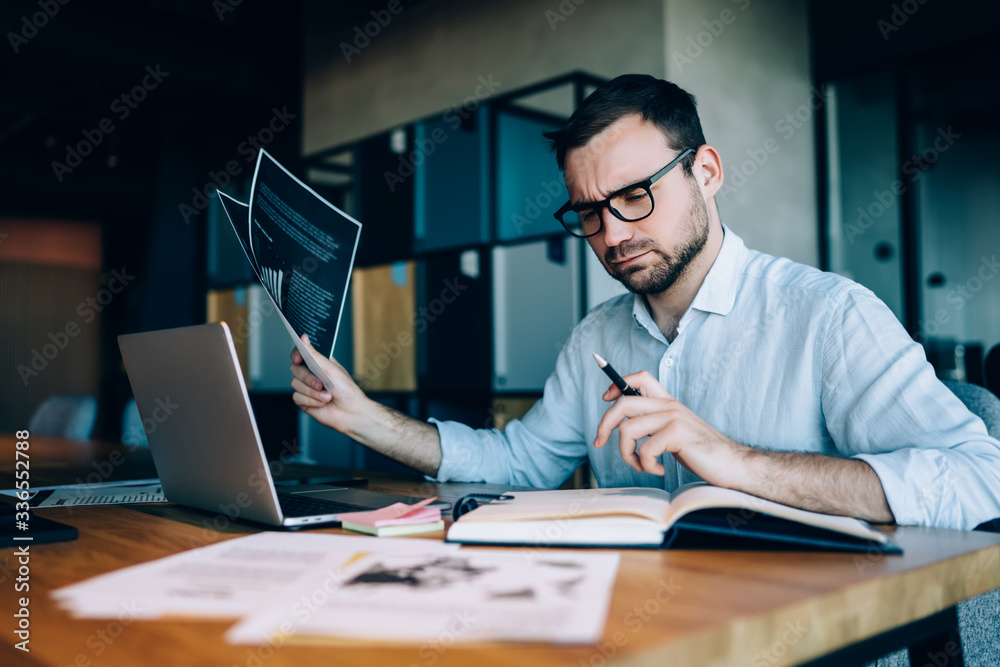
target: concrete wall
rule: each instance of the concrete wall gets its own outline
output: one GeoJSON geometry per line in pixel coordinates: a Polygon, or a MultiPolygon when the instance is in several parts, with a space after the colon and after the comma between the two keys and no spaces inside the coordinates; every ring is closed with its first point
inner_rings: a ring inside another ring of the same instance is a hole
{"type": "Polygon", "coordinates": [[[789,0],[518,0],[469,3],[458,0],[428,0],[412,7],[400,0],[401,9],[384,27],[371,25],[368,45],[356,33],[366,24],[344,25],[322,0],[308,0],[305,5],[305,113],[303,149],[306,154],[366,136],[460,104],[483,87],[479,77],[496,83],[497,94],[579,68],[608,78],[625,72],[644,72],[671,79],[696,95],[707,139],[722,154],[728,184],[718,199],[723,219],[754,248],[817,266],[819,260],[813,115],[823,111],[810,83],[807,3],[789,0]]]}
{"type": "Polygon", "coordinates": [[[812,265],[819,263],[813,114],[822,113],[821,100],[811,89],[807,6],[798,0],[664,0],[666,77],[695,95],[706,138],[722,155],[726,185],[717,198],[723,221],[744,238],[749,247],[812,265]]]}
{"type": "Polygon", "coordinates": [[[401,0],[402,10],[372,37],[369,44],[355,53],[356,26],[335,26],[323,0],[307,0],[304,10],[305,49],[305,119],[303,151],[307,154],[397,126],[460,105],[481,86],[480,77],[498,83],[496,95],[574,70],[583,70],[609,78],[626,72],[641,72],[664,77],[663,1],[657,0],[517,0],[473,2],[458,0],[428,0],[413,7],[401,0]]]}

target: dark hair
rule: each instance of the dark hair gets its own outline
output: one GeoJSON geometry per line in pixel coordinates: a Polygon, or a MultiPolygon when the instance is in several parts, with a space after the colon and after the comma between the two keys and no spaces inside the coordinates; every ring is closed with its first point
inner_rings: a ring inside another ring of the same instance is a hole
{"type": "MultiPolygon", "coordinates": [[[[638,114],[645,120],[653,122],[665,136],[669,147],[678,151],[699,147],[706,143],[697,112],[695,98],[675,84],[643,74],[625,74],[603,84],[587,97],[562,129],[543,133],[555,152],[558,165],[562,171],[568,150],[586,145],[597,134],[627,115],[638,114]]],[[[695,156],[691,155],[682,162],[685,172],[690,176],[695,156]]]]}

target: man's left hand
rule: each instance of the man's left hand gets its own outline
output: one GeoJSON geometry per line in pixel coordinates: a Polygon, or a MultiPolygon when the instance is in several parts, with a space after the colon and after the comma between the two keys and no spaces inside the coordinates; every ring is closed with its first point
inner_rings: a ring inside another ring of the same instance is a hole
{"type": "Polygon", "coordinates": [[[664,476],[665,470],[658,457],[668,451],[683,465],[708,483],[731,488],[737,478],[742,455],[749,448],[725,437],[670,395],[649,372],[643,371],[623,377],[630,387],[640,390],[641,396],[625,396],[612,384],[603,397],[606,402],[614,401],[598,425],[594,446],[599,448],[606,445],[614,429],[618,428],[621,456],[635,471],[664,476]],[[636,442],[644,438],[649,438],[636,449],[636,442]]]}

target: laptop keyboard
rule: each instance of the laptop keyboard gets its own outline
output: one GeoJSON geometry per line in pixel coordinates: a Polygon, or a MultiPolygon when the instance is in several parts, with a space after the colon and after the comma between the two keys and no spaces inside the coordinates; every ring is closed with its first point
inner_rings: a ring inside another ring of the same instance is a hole
{"type": "Polygon", "coordinates": [[[373,508],[358,505],[310,497],[300,494],[277,493],[280,507],[285,517],[296,517],[335,514],[360,511],[369,511],[373,508]]]}

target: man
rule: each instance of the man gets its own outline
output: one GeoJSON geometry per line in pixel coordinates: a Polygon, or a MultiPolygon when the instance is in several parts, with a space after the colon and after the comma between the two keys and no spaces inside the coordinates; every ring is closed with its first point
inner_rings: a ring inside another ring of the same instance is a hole
{"type": "Polygon", "coordinates": [[[571,198],[557,215],[570,232],[585,237],[608,272],[633,292],[598,306],[573,330],[545,387],[543,397],[522,420],[509,423],[505,431],[477,430],[452,422],[418,422],[368,399],[336,361],[320,359],[337,386],[328,394],[293,351],[294,401],[316,420],[441,481],[460,480],[556,487],[587,458],[600,486],[660,486],[669,490],[698,479],[805,509],[887,522],[969,529],[1000,515],[1000,445],[934,374],[919,345],[912,341],[887,307],[866,288],[839,276],[747,249],[740,238],[721,223],[714,196],[724,183],[721,158],[704,140],[693,97],[674,85],[648,76],[624,75],[606,83],[585,100],[563,129],[549,134],[571,198]],[[608,359],[641,396],[622,396],[593,361],[594,351],[608,359]]]}

